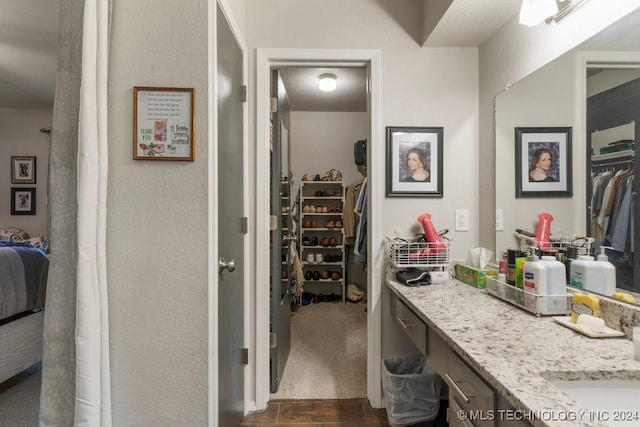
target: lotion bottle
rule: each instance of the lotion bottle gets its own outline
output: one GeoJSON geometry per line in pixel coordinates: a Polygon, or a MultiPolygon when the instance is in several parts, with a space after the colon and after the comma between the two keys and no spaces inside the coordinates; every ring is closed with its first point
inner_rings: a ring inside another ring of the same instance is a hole
{"type": "Polygon", "coordinates": [[[541,314],[554,313],[558,313],[566,310],[567,304],[566,280],[565,265],[553,256],[541,256],[541,262],[545,265],[547,274],[547,288],[548,296],[543,299],[546,300],[546,304],[539,308],[541,314]]]}
{"type": "Polygon", "coordinates": [[[545,295],[548,293],[547,286],[547,275],[546,266],[539,260],[534,248],[531,248],[531,254],[528,261],[523,265],[523,275],[524,303],[525,307],[533,310],[537,313],[542,313],[546,312],[546,308],[543,305],[544,299],[538,298],[537,295],[545,295]]]}
{"type": "Polygon", "coordinates": [[[611,296],[616,290],[616,270],[614,266],[608,261],[608,257],[606,254],[606,249],[613,249],[606,246],[600,246],[601,253],[597,255],[596,259],[599,265],[602,270],[602,274],[601,289],[592,289],[593,291],[601,293],[605,295],[611,296]]]}

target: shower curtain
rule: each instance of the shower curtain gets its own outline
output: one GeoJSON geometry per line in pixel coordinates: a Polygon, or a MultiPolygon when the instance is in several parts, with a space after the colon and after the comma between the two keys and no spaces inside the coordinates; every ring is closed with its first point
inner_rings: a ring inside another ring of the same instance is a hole
{"type": "Polygon", "coordinates": [[[49,211],[51,260],[45,311],[45,316],[40,426],[111,426],[111,398],[106,263],[107,117],[107,92],[108,48],[111,0],[61,0],[58,45],[58,68],[49,171],[49,211]]]}

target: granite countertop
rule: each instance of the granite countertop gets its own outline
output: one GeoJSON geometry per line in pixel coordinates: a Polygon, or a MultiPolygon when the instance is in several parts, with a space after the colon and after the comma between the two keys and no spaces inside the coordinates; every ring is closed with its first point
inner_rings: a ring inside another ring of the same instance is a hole
{"type": "Polygon", "coordinates": [[[461,282],[451,279],[448,283],[419,287],[407,287],[389,278],[386,285],[406,304],[492,386],[512,404],[515,409],[541,414],[542,420],[531,421],[534,426],[599,426],[604,425],[590,420],[586,410],[550,383],[546,379],[629,379],[640,380],[640,361],[633,359],[633,343],[625,338],[589,338],[557,323],[550,317],[539,317],[461,282]],[[566,420],[566,416],[583,419],[566,420]]]}

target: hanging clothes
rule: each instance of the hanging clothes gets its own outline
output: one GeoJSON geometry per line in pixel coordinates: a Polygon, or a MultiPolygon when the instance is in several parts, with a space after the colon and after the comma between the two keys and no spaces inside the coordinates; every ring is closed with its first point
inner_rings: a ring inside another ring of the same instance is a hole
{"type": "Polygon", "coordinates": [[[355,209],[356,205],[356,200],[365,181],[365,177],[347,186],[343,211],[343,223],[345,243],[346,245],[353,246],[355,242],[356,231],[356,227],[358,220],[355,209]]]}

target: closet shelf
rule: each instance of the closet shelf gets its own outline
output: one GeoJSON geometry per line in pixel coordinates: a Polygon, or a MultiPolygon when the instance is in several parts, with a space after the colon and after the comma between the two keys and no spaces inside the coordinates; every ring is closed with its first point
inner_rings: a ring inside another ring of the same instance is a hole
{"type": "Polygon", "coordinates": [[[634,150],[628,150],[624,151],[617,152],[604,154],[592,155],[591,160],[592,162],[610,160],[615,160],[634,157],[634,150]]]}

